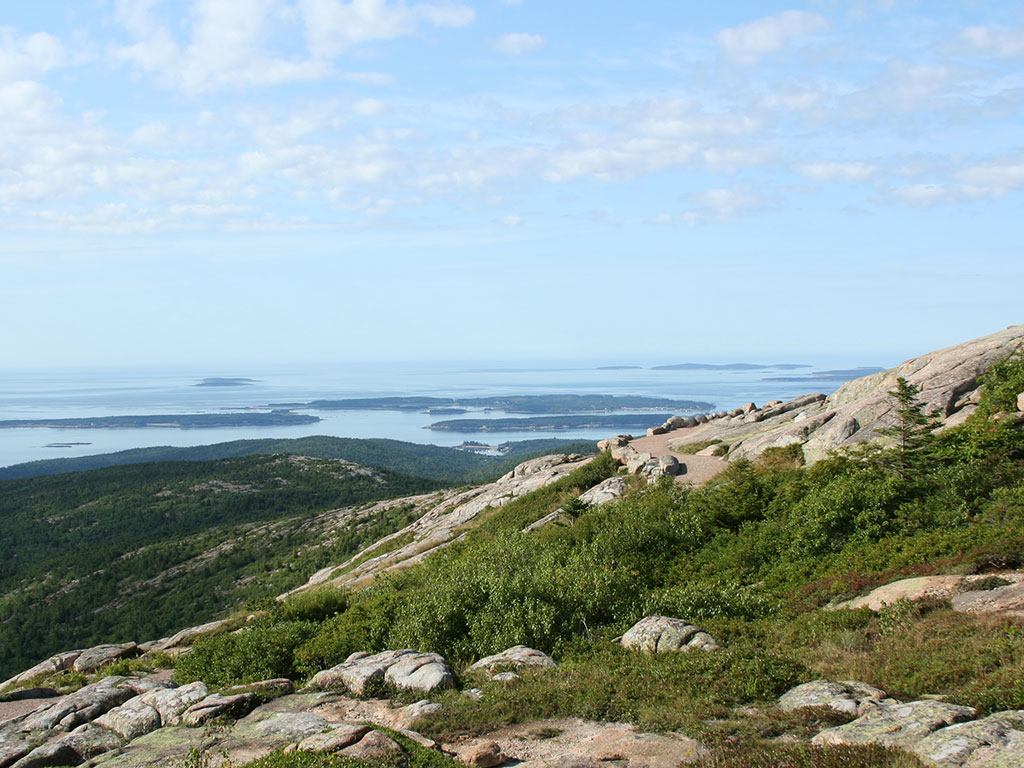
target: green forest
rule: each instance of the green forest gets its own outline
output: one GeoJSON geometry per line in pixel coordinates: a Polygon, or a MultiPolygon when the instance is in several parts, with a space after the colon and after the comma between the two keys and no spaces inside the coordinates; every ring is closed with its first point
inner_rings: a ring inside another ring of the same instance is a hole
{"type": "Polygon", "coordinates": [[[252,455],[285,454],[345,460],[415,476],[456,484],[487,482],[510,470],[514,465],[528,458],[549,453],[590,453],[596,451],[591,441],[548,439],[519,441],[502,444],[505,451],[500,457],[479,455],[451,448],[380,438],[366,439],[325,436],[285,439],[268,438],[231,441],[202,446],[182,447],[165,446],[134,449],[82,457],[40,460],[0,468],[0,480],[24,478],[149,462],[180,461],[203,461],[252,455]]]}

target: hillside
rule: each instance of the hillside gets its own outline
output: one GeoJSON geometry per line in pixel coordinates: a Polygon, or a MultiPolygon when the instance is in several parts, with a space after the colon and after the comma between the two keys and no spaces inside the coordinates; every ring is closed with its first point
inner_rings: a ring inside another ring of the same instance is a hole
{"type": "MultiPolygon", "coordinates": [[[[629,477],[612,457],[553,456],[524,463],[491,485],[412,497],[408,525],[344,558],[330,559],[304,589],[225,624],[144,646],[88,651],[87,659],[142,655],[97,672],[60,672],[83,656],[58,656],[7,687],[96,685],[19,715],[0,731],[14,760],[90,752],[100,766],[166,765],[188,753],[260,766],[334,766],[333,752],[390,764],[453,765],[436,747],[482,768],[516,758],[536,765],[696,766],[811,768],[926,765],[995,768],[1024,765],[1024,357],[1013,349],[1013,333],[962,346],[959,364],[949,350],[929,356],[934,374],[920,379],[920,398],[901,408],[888,392],[914,365],[852,383],[830,409],[861,402],[864,428],[884,438],[971,379],[970,412],[956,421],[962,389],[942,430],[916,429],[897,448],[861,439],[850,450],[819,457],[811,440],[769,443],[757,454],[752,432],[733,441],[725,470],[700,489],[672,477],[629,477]],[[121,704],[74,739],[53,724],[53,713],[105,711],[121,704]],[[215,715],[225,723],[208,733],[196,727],[215,715]],[[165,688],[167,673],[141,677],[170,666],[178,688],[165,688]]],[[[794,424],[763,425],[780,414],[728,425],[779,437],[794,424]]]]}
{"type": "Polygon", "coordinates": [[[148,464],[0,483],[0,673],[9,674],[43,654],[109,639],[164,633],[236,606],[247,597],[272,594],[297,582],[332,558],[342,557],[408,521],[406,506],[379,509],[368,502],[441,488],[438,483],[343,461],[289,456],[259,456],[198,463],[183,462],[148,464]],[[343,520],[346,528],[333,536],[330,532],[343,520]]]}
{"type": "Polygon", "coordinates": [[[507,452],[498,457],[481,455],[451,448],[386,439],[366,439],[314,436],[306,438],[238,440],[202,446],[178,447],[165,446],[135,449],[83,457],[41,460],[0,468],[0,480],[16,479],[151,462],[180,461],[206,461],[243,456],[284,454],[350,461],[418,477],[459,484],[487,482],[505,473],[522,460],[552,452],[593,452],[592,444],[576,441],[552,439],[525,440],[506,444],[507,452]]]}

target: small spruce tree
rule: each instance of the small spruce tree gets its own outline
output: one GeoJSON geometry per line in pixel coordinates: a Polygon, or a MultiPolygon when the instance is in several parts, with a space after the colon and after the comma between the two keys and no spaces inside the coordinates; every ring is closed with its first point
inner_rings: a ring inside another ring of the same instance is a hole
{"type": "Polygon", "coordinates": [[[888,392],[894,403],[892,413],[894,418],[891,426],[876,430],[882,435],[893,438],[895,442],[892,465],[902,479],[906,479],[910,470],[921,466],[924,450],[934,438],[933,431],[941,423],[937,411],[923,412],[923,405],[918,398],[921,388],[898,376],[896,388],[888,392]]]}

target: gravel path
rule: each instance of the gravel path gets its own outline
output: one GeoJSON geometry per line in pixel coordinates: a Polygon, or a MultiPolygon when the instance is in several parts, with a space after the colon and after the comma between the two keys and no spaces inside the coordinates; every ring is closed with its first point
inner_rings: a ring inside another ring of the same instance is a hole
{"type": "Polygon", "coordinates": [[[657,458],[668,454],[674,456],[682,463],[686,465],[686,473],[677,477],[677,482],[690,484],[699,487],[705,484],[725,469],[728,465],[728,461],[719,457],[682,454],[673,451],[669,446],[669,442],[679,442],[684,430],[678,430],[664,434],[637,438],[629,444],[639,452],[646,452],[657,458]]]}

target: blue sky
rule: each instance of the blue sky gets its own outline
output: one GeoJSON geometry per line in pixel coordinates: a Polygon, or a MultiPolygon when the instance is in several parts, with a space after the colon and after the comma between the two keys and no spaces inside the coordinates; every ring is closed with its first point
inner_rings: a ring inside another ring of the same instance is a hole
{"type": "Polygon", "coordinates": [[[1013,2],[882,2],[742,3],[406,0],[43,0],[5,4],[0,14],[0,320],[6,330],[0,367],[420,359],[545,359],[668,360],[833,355],[886,363],[1024,321],[1024,8],[1013,2]]]}

